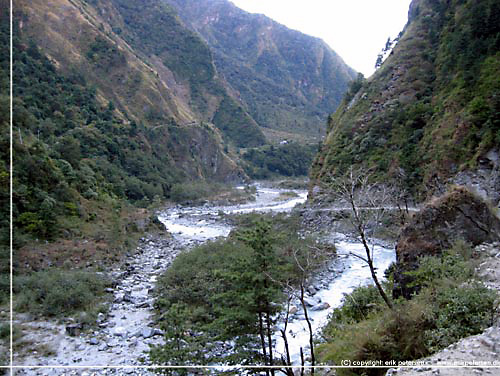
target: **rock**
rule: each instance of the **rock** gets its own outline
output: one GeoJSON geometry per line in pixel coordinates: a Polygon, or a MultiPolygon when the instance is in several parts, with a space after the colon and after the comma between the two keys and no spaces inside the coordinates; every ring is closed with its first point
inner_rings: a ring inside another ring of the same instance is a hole
{"type": "Polygon", "coordinates": [[[105,321],[105,315],[103,313],[99,313],[97,317],[97,323],[101,323],[105,321]]]}
{"type": "Polygon", "coordinates": [[[150,307],[150,302],[146,301],[143,302],[135,304],[135,307],[138,308],[146,308],[150,307]]]}
{"type": "Polygon", "coordinates": [[[141,336],[146,339],[152,337],[154,334],[154,330],[151,328],[150,327],[146,327],[141,330],[141,336]]]}
{"type": "Polygon", "coordinates": [[[451,248],[454,242],[460,239],[475,246],[485,242],[497,241],[500,237],[500,220],[492,213],[487,204],[463,187],[457,187],[442,196],[427,203],[411,220],[402,230],[396,245],[396,265],[394,277],[395,281],[393,291],[394,298],[401,296],[408,298],[419,288],[409,286],[413,279],[405,273],[417,268],[419,256],[439,256],[446,248],[451,248]]]}
{"type": "Polygon", "coordinates": [[[158,328],[154,328],[153,331],[153,336],[160,335],[164,336],[162,335],[164,335],[164,331],[158,328]]]}
{"type": "Polygon", "coordinates": [[[289,310],[289,314],[292,315],[293,315],[298,312],[298,308],[295,306],[290,306],[289,310]]]}
{"type": "Polygon", "coordinates": [[[89,342],[90,345],[98,345],[99,343],[98,339],[94,337],[90,339],[89,342]]]}
{"type": "Polygon", "coordinates": [[[330,305],[326,302],[322,302],[324,303],[321,303],[312,307],[311,310],[313,311],[317,311],[324,310],[330,308],[330,305]]]}
{"type": "Polygon", "coordinates": [[[311,295],[315,295],[317,292],[316,288],[314,286],[311,286],[307,287],[307,292],[311,295]]]}
{"type": "Polygon", "coordinates": [[[310,298],[304,298],[304,304],[308,307],[312,307],[319,303],[316,299],[310,298]]]}
{"type": "Polygon", "coordinates": [[[123,296],[123,300],[124,302],[135,303],[135,299],[132,297],[130,293],[125,293],[123,296]]]}
{"type": "Polygon", "coordinates": [[[81,331],[83,328],[83,324],[79,323],[77,324],[70,324],[65,327],[66,333],[70,336],[74,337],[80,335],[81,331]]]}
{"type": "Polygon", "coordinates": [[[98,348],[98,351],[106,351],[108,349],[108,345],[106,343],[102,343],[98,348]]]}
{"type": "Polygon", "coordinates": [[[125,328],[121,327],[115,327],[113,331],[113,335],[118,336],[120,336],[124,338],[127,336],[127,332],[125,328]]]}

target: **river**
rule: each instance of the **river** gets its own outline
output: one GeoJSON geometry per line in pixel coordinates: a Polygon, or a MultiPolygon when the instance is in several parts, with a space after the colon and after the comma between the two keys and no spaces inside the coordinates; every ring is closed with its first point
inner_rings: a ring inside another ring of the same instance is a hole
{"type": "MultiPolygon", "coordinates": [[[[173,235],[179,239],[187,240],[204,241],[229,234],[231,227],[220,222],[220,213],[233,214],[254,212],[283,212],[290,211],[297,205],[305,202],[307,198],[307,191],[295,190],[297,197],[292,199],[280,200],[280,195],[284,193],[283,189],[270,188],[257,184],[257,194],[254,202],[233,206],[186,208],[180,208],[168,211],[160,215],[159,219],[173,235]]],[[[348,255],[352,253],[364,256],[364,249],[362,244],[348,241],[344,235],[337,233],[332,233],[322,240],[335,244],[339,257],[328,264],[322,276],[315,281],[313,289],[309,289],[313,294],[308,292],[306,298],[315,305],[308,310],[308,314],[311,319],[313,331],[317,334],[327,322],[328,316],[334,308],[340,305],[345,294],[351,292],[356,286],[372,283],[370,271],[366,264],[358,258],[348,255]],[[330,307],[326,309],[316,309],[326,302],[330,307]]],[[[290,303],[299,309],[287,326],[287,339],[292,362],[296,365],[300,364],[300,346],[305,347],[309,342],[309,333],[306,321],[297,298],[290,303]]],[[[383,279],[384,272],[395,259],[394,249],[375,245],[374,252],[374,261],[379,279],[383,279]]],[[[274,338],[276,342],[275,348],[279,356],[284,353],[284,342],[278,330],[274,338]]],[[[285,323],[280,323],[277,328],[282,329],[285,323]]]]}
{"type": "MultiPolygon", "coordinates": [[[[66,324],[36,321],[22,323],[31,329],[33,339],[53,348],[50,355],[33,353],[16,365],[45,367],[19,370],[16,374],[39,375],[85,375],[81,369],[55,369],[51,367],[76,367],[111,366],[122,367],[115,369],[95,369],[89,374],[150,374],[143,370],[139,373],[136,368],[142,364],[140,360],[151,344],[161,344],[163,340],[162,331],[154,327],[152,307],[153,299],[152,291],[158,278],[169,266],[178,253],[208,240],[227,236],[232,229],[221,214],[232,214],[254,212],[285,212],[306,201],[307,191],[295,190],[296,196],[292,197],[284,195],[285,190],[257,184],[256,200],[243,204],[228,206],[173,207],[162,211],[158,217],[172,235],[170,239],[142,238],[137,254],[131,257],[124,268],[115,270],[111,273],[118,283],[113,290],[114,300],[107,314],[100,316],[97,330],[72,336],[66,335],[66,324]]],[[[322,240],[334,243],[340,256],[330,262],[314,281],[314,288],[307,298],[316,305],[327,302],[330,307],[326,309],[308,310],[315,333],[320,332],[333,308],[339,306],[345,293],[350,292],[357,286],[371,282],[369,270],[359,258],[344,256],[350,253],[362,254],[363,250],[361,244],[350,242],[341,234],[332,233],[322,240]]],[[[294,365],[299,363],[300,347],[308,343],[308,330],[300,308],[292,317],[287,327],[289,347],[294,365]]],[[[391,262],[395,260],[394,249],[377,246],[375,250],[374,260],[380,277],[391,262]]],[[[277,330],[275,337],[277,354],[283,352],[283,342],[277,330]]],[[[292,301],[293,305],[300,307],[297,301],[292,301]]]]}

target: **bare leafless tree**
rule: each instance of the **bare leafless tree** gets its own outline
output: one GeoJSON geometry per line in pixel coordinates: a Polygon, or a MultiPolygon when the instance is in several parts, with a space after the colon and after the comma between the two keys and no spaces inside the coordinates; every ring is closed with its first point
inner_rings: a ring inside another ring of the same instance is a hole
{"type": "Polygon", "coordinates": [[[393,192],[385,185],[370,182],[372,177],[368,171],[361,169],[356,171],[351,167],[344,177],[332,179],[330,187],[332,192],[339,203],[346,206],[350,212],[349,220],[355,232],[360,239],[365,251],[365,256],[358,255],[353,253],[349,254],[364,261],[369,267],[373,281],[382,298],[388,307],[392,309],[392,303],[386,294],[376,274],[373,258],[374,250],[374,244],[370,242],[370,232],[373,232],[380,224],[387,210],[392,208],[392,200],[393,192]]]}

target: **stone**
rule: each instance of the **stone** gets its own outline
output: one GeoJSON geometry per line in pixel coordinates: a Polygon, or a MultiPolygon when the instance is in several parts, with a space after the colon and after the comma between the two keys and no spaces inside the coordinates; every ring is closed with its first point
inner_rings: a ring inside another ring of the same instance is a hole
{"type": "Polygon", "coordinates": [[[153,331],[153,336],[160,335],[164,336],[162,335],[164,335],[164,331],[158,328],[154,328],[153,331]]]}
{"type": "Polygon", "coordinates": [[[74,336],[79,336],[83,328],[83,324],[79,323],[75,324],[70,324],[65,327],[66,332],[69,336],[76,337],[74,336]]]}
{"type": "Polygon", "coordinates": [[[146,327],[141,330],[141,335],[144,339],[152,337],[154,335],[154,331],[153,329],[149,327],[146,327]]]}
{"type": "Polygon", "coordinates": [[[293,315],[298,312],[298,308],[295,306],[290,306],[289,310],[289,314],[292,315],[293,315]]]}
{"type": "Polygon", "coordinates": [[[108,349],[108,345],[105,343],[102,343],[100,346],[99,344],[98,351],[106,351],[108,349]]]}
{"type": "Polygon", "coordinates": [[[125,328],[121,327],[116,327],[115,329],[114,327],[113,333],[115,336],[119,336],[125,338],[127,336],[127,332],[125,328]]]}
{"type": "Polygon", "coordinates": [[[105,315],[103,313],[99,313],[97,317],[97,323],[101,323],[105,321],[105,315]]]}
{"type": "Polygon", "coordinates": [[[323,302],[321,303],[316,305],[311,308],[312,311],[317,311],[324,310],[330,308],[330,306],[327,302],[323,302]]]}
{"type": "Polygon", "coordinates": [[[308,288],[306,289],[309,294],[311,295],[315,295],[317,292],[316,288],[313,286],[308,286],[310,287],[306,287],[308,288]]]}
{"type": "Polygon", "coordinates": [[[408,224],[404,226],[398,238],[396,248],[396,266],[394,276],[393,298],[401,297],[410,298],[414,292],[418,291],[418,287],[410,286],[413,278],[406,273],[418,268],[420,256],[440,256],[443,250],[451,248],[455,241],[462,240],[474,246],[487,242],[497,241],[500,237],[500,219],[493,214],[487,204],[464,187],[455,187],[449,192],[426,203],[419,212],[415,214],[408,224]]]}
{"type": "Polygon", "coordinates": [[[135,304],[135,307],[138,308],[146,308],[150,307],[150,302],[146,301],[143,302],[135,304]]]}
{"type": "Polygon", "coordinates": [[[304,304],[308,307],[312,307],[316,305],[317,303],[318,305],[318,301],[315,300],[317,299],[310,298],[304,298],[304,304]]]}
{"type": "Polygon", "coordinates": [[[98,339],[94,337],[90,339],[89,342],[90,345],[98,345],[99,343],[98,339]]]}
{"type": "Polygon", "coordinates": [[[123,296],[123,300],[124,302],[135,303],[135,299],[132,297],[130,293],[125,293],[123,296]]]}

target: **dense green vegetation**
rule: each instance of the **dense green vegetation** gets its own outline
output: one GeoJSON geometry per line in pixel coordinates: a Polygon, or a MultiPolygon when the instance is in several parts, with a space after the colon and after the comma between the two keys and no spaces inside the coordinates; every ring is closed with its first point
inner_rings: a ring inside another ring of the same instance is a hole
{"type": "Polygon", "coordinates": [[[245,171],[252,179],[268,179],[278,175],[290,177],[307,176],[309,172],[309,168],[317,150],[317,145],[302,145],[291,141],[290,143],[282,144],[276,146],[270,145],[259,148],[248,149],[242,153],[242,157],[245,162],[245,171]]]}
{"type": "Polygon", "coordinates": [[[219,183],[211,183],[196,181],[187,181],[189,182],[178,183],[173,185],[171,190],[170,197],[171,200],[178,203],[185,204],[194,205],[206,203],[207,201],[214,200],[229,203],[241,202],[252,198],[256,189],[252,186],[247,186],[242,190],[237,189],[234,187],[219,183]]]}
{"type": "MultiPolygon", "coordinates": [[[[99,304],[103,302],[104,289],[111,284],[104,275],[88,271],[72,271],[57,269],[49,269],[28,275],[16,277],[14,285],[14,293],[16,294],[15,309],[20,312],[28,312],[34,315],[65,317],[85,310],[87,316],[93,316],[83,318],[88,323],[95,323],[95,317],[99,309],[99,304]]],[[[105,306],[100,306],[101,310],[106,311],[105,306]]]]}
{"type": "Polygon", "coordinates": [[[265,138],[263,134],[249,115],[244,110],[244,109],[228,96],[224,96],[224,98],[220,104],[218,109],[214,116],[213,121],[216,126],[220,129],[228,139],[233,141],[237,147],[253,147],[261,145],[265,143],[265,138]]]}
{"type": "MultiPolygon", "coordinates": [[[[0,52],[0,305],[3,304],[9,295],[10,283],[9,284],[10,256],[10,217],[10,205],[9,201],[10,193],[10,188],[9,184],[10,180],[10,134],[9,130],[10,126],[9,101],[9,76],[7,73],[9,69],[9,53],[8,49],[4,48],[0,52]]],[[[0,43],[5,46],[9,44],[8,23],[4,22],[4,18],[0,18],[0,43]]]]}
{"type": "MultiPolygon", "coordinates": [[[[171,183],[181,176],[172,166],[165,145],[151,142],[155,138],[168,136],[161,129],[154,132],[145,129],[143,125],[124,121],[115,116],[112,101],[104,108],[97,102],[95,89],[85,84],[85,78],[76,73],[72,76],[66,77],[57,72],[53,64],[41,53],[33,42],[25,43],[16,30],[14,41],[14,148],[14,215],[17,234],[29,234],[37,238],[55,239],[60,233],[62,217],[82,217],[86,220],[92,220],[91,213],[84,213],[83,200],[99,201],[127,199],[131,201],[149,201],[156,197],[168,197],[171,183]],[[144,148],[152,148],[151,152],[145,153],[144,148]]],[[[2,69],[2,77],[7,77],[7,70],[2,69]]],[[[99,49],[93,49],[92,56],[98,54],[99,49]]],[[[6,56],[2,57],[3,69],[6,56]]],[[[1,34],[5,38],[6,29],[1,34]]]]}
{"type": "MultiPolygon", "coordinates": [[[[411,273],[415,278],[414,284],[420,288],[420,292],[409,301],[401,299],[394,302],[394,309],[387,309],[375,287],[360,287],[344,297],[344,305],[334,310],[329,323],[323,332],[324,343],[318,346],[321,361],[330,364],[340,364],[342,359],[359,360],[394,360],[398,361],[419,359],[446,347],[462,338],[478,333],[492,324],[495,316],[495,305],[497,294],[478,282],[470,282],[474,269],[475,260],[471,259],[472,250],[466,244],[458,243],[452,249],[446,252],[440,257],[426,257],[421,260],[419,269],[411,273]]],[[[382,375],[387,370],[373,369],[343,369],[337,371],[342,375],[382,375]]]]}
{"type": "Polygon", "coordinates": [[[301,239],[297,234],[298,221],[284,216],[273,216],[272,224],[253,215],[244,215],[238,221],[238,229],[226,239],[207,243],[178,256],[158,282],[156,306],[158,315],[166,334],[167,345],[155,347],[151,353],[153,360],[161,364],[169,364],[211,362],[217,342],[234,340],[234,354],[227,353],[222,359],[230,364],[268,364],[269,359],[264,356],[260,336],[272,332],[273,315],[281,310],[280,306],[285,300],[284,285],[296,285],[305,277],[300,267],[306,265],[306,257],[313,263],[309,272],[320,264],[326,254],[310,249],[320,249],[320,245],[312,246],[312,239],[301,239]],[[205,350],[204,357],[199,357],[201,348],[205,350]]]}
{"type": "Polygon", "coordinates": [[[329,121],[329,135],[313,169],[313,175],[320,179],[330,174],[342,174],[352,164],[377,169],[379,178],[402,178],[407,189],[417,196],[423,197],[431,185],[466,168],[474,168],[487,152],[500,144],[500,107],[499,103],[500,81],[498,74],[500,66],[500,7],[497,1],[464,1],[454,0],[448,4],[440,1],[422,1],[413,7],[410,20],[392,54],[370,80],[355,82],[346,95],[342,105],[329,121]]]}
{"type": "MultiPolygon", "coordinates": [[[[10,137],[9,126],[10,122],[9,105],[9,76],[3,72],[8,72],[9,68],[9,48],[2,48],[0,51],[0,305],[3,311],[8,311],[6,304],[10,296],[10,206],[9,202],[10,192],[10,151],[10,137]]],[[[10,323],[6,314],[0,316],[0,366],[5,366],[9,364],[10,350],[8,345],[10,341],[10,323]]],[[[9,45],[8,23],[6,22],[4,17],[0,16],[0,42],[4,47],[9,45]]],[[[0,374],[6,374],[8,370],[0,369],[0,374]]],[[[2,1],[1,5],[5,5],[2,1]]]]}
{"type": "Polygon", "coordinates": [[[165,65],[174,72],[179,80],[187,80],[190,84],[192,99],[196,105],[203,106],[203,90],[210,90],[214,93],[223,92],[213,79],[215,72],[210,51],[200,38],[194,33],[181,25],[174,11],[167,3],[151,0],[139,3],[128,0],[113,0],[113,3],[119,12],[124,23],[120,35],[137,50],[144,52],[148,55],[155,54],[161,57],[165,65]]]}

